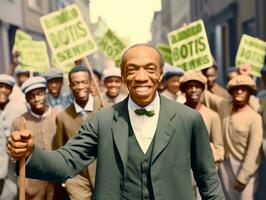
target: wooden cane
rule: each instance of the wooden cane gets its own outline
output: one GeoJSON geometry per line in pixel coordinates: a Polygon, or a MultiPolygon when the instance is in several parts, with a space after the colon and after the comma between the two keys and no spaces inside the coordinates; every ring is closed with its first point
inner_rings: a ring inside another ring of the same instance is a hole
{"type": "MultiPolygon", "coordinates": [[[[25,157],[24,157],[19,160],[19,200],[23,200],[27,199],[25,197],[25,170],[26,172],[25,167],[25,157]]],[[[24,118],[22,117],[20,120],[20,131],[22,131],[26,129],[26,122],[24,118]]]]}
{"type": "Polygon", "coordinates": [[[91,75],[92,81],[95,86],[97,95],[98,95],[100,102],[101,107],[104,107],[104,103],[102,99],[98,85],[97,86],[96,81],[93,74],[92,67],[87,57],[85,57],[84,56],[83,61],[89,70],[91,75]]]}

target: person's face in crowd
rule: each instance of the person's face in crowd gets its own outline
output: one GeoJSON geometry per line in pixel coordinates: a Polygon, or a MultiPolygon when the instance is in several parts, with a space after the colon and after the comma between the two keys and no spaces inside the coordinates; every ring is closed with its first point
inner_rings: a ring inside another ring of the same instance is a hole
{"type": "Polygon", "coordinates": [[[28,72],[24,73],[21,73],[17,74],[17,82],[20,87],[30,76],[30,73],[28,72]]]}
{"type": "Polygon", "coordinates": [[[30,106],[32,111],[37,114],[41,115],[44,114],[47,109],[47,107],[46,100],[47,96],[46,92],[44,88],[38,88],[36,89],[35,89],[26,93],[26,99],[30,106]]]}
{"type": "Polygon", "coordinates": [[[47,81],[47,83],[48,90],[49,94],[50,94],[54,97],[56,98],[57,97],[60,95],[61,90],[63,83],[63,79],[61,78],[54,78],[47,81]]]}
{"type": "Polygon", "coordinates": [[[4,83],[0,83],[0,104],[4,104],[8,102],[9,96],[10,95],[12,91],[12,87],[11,86],[4,83]]]}
{"type": "Polygon", "coordinates": [[[122,79],[119,77],[111,76],[113,77],[109,77],[105,79],[104,83],[107,90],[108,97],[109,96],[115,98],[117,95],[118,97],[121,87],[122,83],[122,79]]]}
{"type": "Polygon", "coordinates": [[[207,83],[208,89],[211,89],[215,83],[217,78],[217,69],[215,67],[212,67],[202,70],[202,73],[206,76],[207,80],[207,83]]]}
{"type": "Polygon", "coordinates": [[[143,107],[149,104],[154,100],[159,84],[163,77],[162,72],[162,68],[160,65],[160,56],[156,50],[150,47],[145,46],[141,45],[132,48],[128,50],[124,56],[124,60],[122,68],[122,77],[128,88],[130,96],[135,103],[143,107]]]}
{"type": "Polygon", "coordinates": [[[235,107],[240,108],[246,105],[247,103],[248,105],[249,98],[251,94],[251,93],[250,89],[246,86],[235,86],[237,87],[232,88],[231,93],[233,100],[233,104],[235,107]]]}
{"type": "Polygon", "coordinates": [[[177,93],[180,89],[180,76],[174,75],[170,77],[169,77],[167,81],[166,79],[166,87],[169,92],[173,94],[177,94],[177,93]]]}
{"type": "Polygon", "coordinates": [[[89,73],[84,71],[80,71],[78,72],[72,73],[69,78],[70,78],[69,83],[70,81],[70,87],[74,95],[76,102],[79,103],[83,102],[84,103],[88,101],[89,97],[90,84],[90,80],[89,73]]]}
{"type": "Polygon", "coordinates": [[[227,72],[226,79],[227,77],[227,82],[228,82],[236,76],[239,74],[235,71],[233,71],[228,73],[227,72]]]}
{"type": "Polygon", "coordinates": [[[199,102],[200,100],[201,95],[204,88],[203,84],[198,81],[191,80],[191,81],[186,82],[184,88],[184,92],[186,96],[186,100],[188,104],[192,103],[194,104],[199,102]]]}

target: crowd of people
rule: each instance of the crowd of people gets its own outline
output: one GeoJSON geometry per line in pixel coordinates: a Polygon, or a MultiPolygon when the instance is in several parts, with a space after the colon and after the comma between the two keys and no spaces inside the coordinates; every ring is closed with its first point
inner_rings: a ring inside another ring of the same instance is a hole
{"type": "MultiPolygon", "coordinates": [[[[164,63],[158,50],[147,45],[139,44],[128,49],[123,55],[121,67],[108,66],[101,72],[94,70],[92,75],[88,68],[81,63],[71,69],[65,79],[61,70],[54,68],[44,73],[38,73],[19,68],[15,55],[6,74],[0,74],[0,200],[10,200],[17,199],[18,185],[15,169],[16,164],[14,160],[23,156],[27,157],[26,199],[36,200],[69,199],[73,200],[104,199],[208,199],[244,200],[265,199],[266,195],[263,191],[266,177],[264,173],[266,149],[263,150],[263,133],[266,127],[266,92],[256,90],[255,78],[251,74],[249,64],[228,68],[227,75],[228,84],[225,89],[217,83],[218,68],[216,64],[200,71],[185,72],[180,68],[164,63]],[[22,121],[31,133],[25,145],[19,135],[22,121]],[[51,152],[57,150],[53,157],[42,152],[51,152]],[[34,137],[34,148],[30,144],[34,137]],[[116,163],[122,161],[122,166],[116,163]],[[95,92],[98,87],[100,93],[95,92]],[[159,132],[165,133],[162,137],[159,132]]],[[[266,79],[266,67],[261,70],[262,80],[266,79]]]]}

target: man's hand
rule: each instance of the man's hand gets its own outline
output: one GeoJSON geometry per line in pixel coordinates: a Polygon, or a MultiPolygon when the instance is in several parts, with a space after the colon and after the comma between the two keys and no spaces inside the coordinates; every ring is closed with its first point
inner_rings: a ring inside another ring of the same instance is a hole
{"type": "Polygon", "coordinates": [[[234,188],[239,191],[241,191],[239,192],[243,191],[246,186],[247,185],[240,182],[241,181],[236,180],[236,182],[234,188]]]}
{"type": "Polygon", "coordinates": [[[8,153],[10,157],[16,160],[18,160],[24,157],[27,159],[32,153],[34,148],[34,138],[33,133],[29,130],[25,130],[21,131],[18,131],[12,132],[9,138],[8,139],[8,153]]]}

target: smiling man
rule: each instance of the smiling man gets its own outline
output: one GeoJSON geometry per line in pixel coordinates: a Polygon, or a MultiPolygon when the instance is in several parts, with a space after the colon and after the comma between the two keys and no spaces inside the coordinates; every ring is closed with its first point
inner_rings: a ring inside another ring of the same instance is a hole
{"type": "Polygon", "coordinates": [[[69,140],[67,144],[58,150],[51,152],[42,151],[34,142],[33,135],[29,130],[13,132],[9,140],[8,148],[10,156],[17,160],[22,156],[31,157],[27,164],[27,176],[47,180],[64,182],[68,178],[76,175],[97,157],[97,173],[93,199],[102,200],[134,199],[165,200],[179,199],[194,200],[193,196],[190,169],[192,168],[203,200],[204,199],[224,200],[222,189],[215,167],[209,143],[208,133],[200,114],[185,106],[158,95],[157,88],[163,76],[164,61],[158,50],[146,44],[137,44],[126,50],[122,57],[121,68],[122,78],[129,90],[129,96],[121,102],[96,113],[90,121],[83,124],[79,130],[79,134],[69,140]]]}
{"type": "Polygon", "coordinates": [[[106,91],[103,96],[103,101],[104,101],[106,106],[112,105],[121,101],[124,99],[125,99],[126,95],[122,94],[121,91],[122,84],[121,71],[119,68],[115,67],[109,67],[103,70],[103,80],[106,90],[106,91]]]}
{"type": "MultiPolygon", "coordinates": [[[[55,119],[57,114],[57,110],[52,108],[48,106],[47,101],[46,84],[46,80],[42,77],[31,77],[22,84],[21,88],[24,93],[26,97],[27,102],[29,106],[29,111],[25,113],[21,116],[15,119],[12,125],[12,131],[16,131],[20,130],[20,122],[24,117],[26,126],[34,135],[36,145],[45,150],[52,150],[52,142],[54,138],[56,131],[56,126],[55,119]]],[[[47,181],[36,180],[27,178],[26,181],[26,199],[29,200],[35,199],[44,200],[53,200],[53,184],[47,181]]]]}

